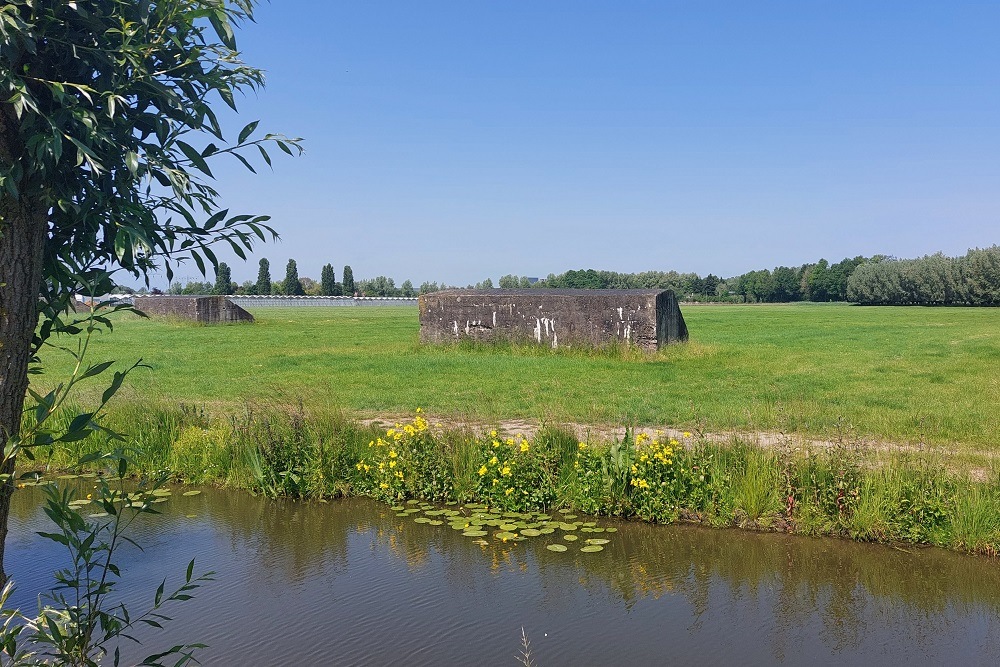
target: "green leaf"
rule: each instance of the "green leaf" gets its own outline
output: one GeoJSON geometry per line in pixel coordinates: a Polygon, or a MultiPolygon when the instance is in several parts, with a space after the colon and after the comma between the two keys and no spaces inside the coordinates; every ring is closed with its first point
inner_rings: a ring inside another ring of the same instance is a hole
{"type": "Polygon", "coordinates": [[[255,130],[259,124],[259,120],[256,120],[249,123],[241,130],[238,140],[238,144],[242,144],[255,130]]]}

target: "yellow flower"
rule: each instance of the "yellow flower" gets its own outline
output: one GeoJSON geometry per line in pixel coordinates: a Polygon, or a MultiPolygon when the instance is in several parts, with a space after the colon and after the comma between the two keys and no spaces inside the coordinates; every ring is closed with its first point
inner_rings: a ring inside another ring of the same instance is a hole
{"type": "Polygon", "coordinates": [[[685,438],[689,438],[692,437],[692,433],[686,431],[681,435],[685,438]]]}
{"type": "Polygon", "coordinates": [[[523,454],[523,452],[528,452],[529,450],[529,443],[526,441],[522,441],[520,445],[520,450],[523,454]]]}
{"type": "Polygon", "coordinates": [[[498,463],[498,458],[495,456],[494,456],[490,459],[489,463],[492,465],[497,465],[498,463]]]}
{"type": "Polygon", "coordinates": [[[403,479],[403,475],[402,471],[398,471],[394,474],[400,479],[403,479]]]}
{"type": "Polygon", "coordinates": [[[508,496],[512,494],[514,492],[514,488],[510,487],[505,490],[505,494],[508,496]]]}
{"type": "Polygon", "coordinates": [[[585,449],[587,448],[587,444],[583,442],[579,442],[578,445],[578,449],[581,450],[585,449]]]}
{"type": "Polygon", "coordinates": [[[671,446],[675,446],[679,445],[679,442],[675,439],[671,439],[669,443],[671,446]]]}
{"type": "Polygon", "coordinates": [[[418,414],[422,412],[422,408],[421,407],[417,407],[416,412],[418,414]]]}
{"type": "Polygon", "coordinates": [[[491,430],[490,433],[490,437],[496,439],[498,434],[496,430],[491,430]]]}
{"type": "Polygon", "coordinates": [[[478,471],[479,476],[483,476],[487,473],[487,469],[488,470],[486,465],[483,465],[478,471]]]}
{"type": "Polygon", "coordinates": [[[383,489],[387,489],[389,485],[386,483],[384,482],[380,484],[380,488],[383,489]]]}
{"type": "Polygon", "coordinates": [[[390,450],[389,454],[390,458],[397,458],[398,455],[395,450],[390,450]]]}
{"type": "Polygon", "coordinates": [[[396,460],[391,460],[389,463],[389,467],[392,468],[393,468],[396,466],[397,462],[396,460]]]}
{"type": "Polygon", "coordinates": [[[504,476],[509,476],[511,473],[511,468],[508,466],[504,466],[501,470],[501,475],[504,476]]]}
{"type": "Polygon", "coordinates": [[[640,433],[636,438],[635,440],[637,445],[640,445],[650,438],[649,437],[646,433],[640,433]]]}

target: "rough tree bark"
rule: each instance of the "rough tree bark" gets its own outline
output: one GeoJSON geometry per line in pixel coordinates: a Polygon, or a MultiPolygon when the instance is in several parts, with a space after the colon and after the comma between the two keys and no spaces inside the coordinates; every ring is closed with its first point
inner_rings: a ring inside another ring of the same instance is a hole
{"type": "MultiPolygon", "coordinates": [[[[10,438],[19,432],[28,379],[27,373],[33,335],[38,321],[37,313],[41,282],[43,254],[47,232],[47,207],[36,198],[27,197],[15,198],[4,192],[0,194],[0,444],[5,451],[10,438]]],[[[14,487],[13,478],[15,458],[9,457],[0,472],[8,476],[0,486],[0,586],[7,580],[3,557],[8,525],[10,497],[14,487]]],[[[11,164],[23,154],[16,131],[16,121],[8,108],[0,110],[0,164],[11,164]]]]}

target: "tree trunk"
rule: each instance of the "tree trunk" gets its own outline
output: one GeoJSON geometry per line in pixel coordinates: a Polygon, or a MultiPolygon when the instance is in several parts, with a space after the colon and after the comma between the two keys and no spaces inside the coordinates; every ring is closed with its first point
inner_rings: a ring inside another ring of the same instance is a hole
{"type": "MultiPolygon", "coordinates": [[[[36,198],[25,196],[16,199],[5,191],[0,196],[0,444],[7,459],[0,470],[7,478],[0,485],[0,586],[7,581],[3,560],[15,464],[14,456],[7,457],[9,440],[19,432],[28,379],[27,374],[32,338],[37,324],[43,255],[47,230],[47,208],[36,198]]],[[[13,164],[22,154],[11,117],[6,113],[9,109],[0,109],[0,165],[13,164]]]]}

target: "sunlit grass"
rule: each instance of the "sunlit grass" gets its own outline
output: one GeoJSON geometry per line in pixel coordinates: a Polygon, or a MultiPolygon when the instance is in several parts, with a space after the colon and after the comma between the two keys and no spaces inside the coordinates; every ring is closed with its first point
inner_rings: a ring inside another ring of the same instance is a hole
{"type": "MultiPolygon", "coordinates": [[[[407,414],[419,405],[434,418],[491,423],[514,418],[553,423],[666,426],[717,431],[776,431],[828,438],[844,437],[942,445],[979,450],[993,448],[1000,425],[1000,312],[994,309],[862,307],[802,304],[798,305],[685,307],[684,311],[692,341],[648,356],[621,350],[595,353],[578,350],[553,351],[534,347],[465,345],[438,347],[419,345],[416,308],[314,308],[257,310],[257,324],[213,327],[126,317],[92,344],[93,362],[114,358],[124,365],[141,356],[150,369],[135,372],[117,403],[200,405],[211,411],[236,411],[248,400],[292,405],[301,400],[307,409],[340,410],[357,418],[407,414]]],[[[51,349],[42,354],[48,371],[34,382],[55,382],[68,371],[68,361],[51,349]]]]}

